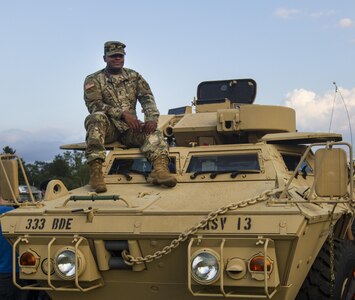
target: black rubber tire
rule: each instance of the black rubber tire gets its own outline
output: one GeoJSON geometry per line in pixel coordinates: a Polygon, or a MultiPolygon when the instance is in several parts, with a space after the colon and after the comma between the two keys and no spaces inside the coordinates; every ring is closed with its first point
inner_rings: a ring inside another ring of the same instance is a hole
{"type": "MultiPolygon", "coordinates": [[[[354,241],[334,239],[334,267],[335,279],[333,293],[333,300],[354,300],[355,286],[354,274],[355,268],[355,246],[354,241]]],[[[320,251],[305,280],[295,300],[330,300],[330,257],[329,244],[327,241],[320,251]]]]}

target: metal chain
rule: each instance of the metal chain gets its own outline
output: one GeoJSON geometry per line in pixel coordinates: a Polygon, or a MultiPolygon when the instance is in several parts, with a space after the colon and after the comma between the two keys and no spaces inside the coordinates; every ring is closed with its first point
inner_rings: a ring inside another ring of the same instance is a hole
{"type": "Polygon", "coordinates": [[[328,240],[329,244],[330,260],[330,299],[334,299],[333,295],[334,291],[335,280],[334,263],[334,226],[332,218],[332,214],[333,213],[329,212],[329,229],[328,240]]]}
{"type": "Polygon", "coordinates": [[[274,196],[278,193],[282,192],[284,188],[280,188],[278,189],[266,190],[258,196],[222,207],[211,212],[196,225],[187,230],[183,232],[167,246],[166,246],[161,250],[157,251],[153,254],[142,257],[134,257],[125,250],[122,252],[122,256],[126,264],[129,265],[139,264],[152,261],[160,258],[165,255],[169,254],[172,250],[176,248],[183,242],[187,240],[190,236],[194,234],[199,230],[203,228],[211,221],[215,220],[218,216],[226,214],[228,211],[232,211],[259,203],[267,200],[274,196]]]}

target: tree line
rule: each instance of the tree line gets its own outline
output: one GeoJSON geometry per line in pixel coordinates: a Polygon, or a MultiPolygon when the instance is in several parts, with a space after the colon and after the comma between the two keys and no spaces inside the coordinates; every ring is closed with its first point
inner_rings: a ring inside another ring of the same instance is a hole
{"type": "MultiPolygon", "coordinates": [[[[30,184],[36,187],[40,186],[42,182],[54,179],[58,179],[62,181],[69,190],[88,184],[89,178],[89,170],[85,160],[84,151],[73,151],[66,151],[62,154],[59,154],[54,157],[53,161],[49,162],[40,161],[36,161],[32,163],[27,163],[22,160],[27,177],[30,184]]],[[[17,151],[9,146],[7,146],[2,149],[4,154],[15,154],[17,151]]],[[[19,180],[20,184],[26,184],[20,171],[19,173],[19,180]]]]}

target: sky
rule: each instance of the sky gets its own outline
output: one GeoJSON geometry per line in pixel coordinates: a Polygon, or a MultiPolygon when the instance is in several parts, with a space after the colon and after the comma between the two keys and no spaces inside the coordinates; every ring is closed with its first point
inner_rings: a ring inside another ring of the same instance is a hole
{"type": "Polygon", "coordinates": [[[155,0],[146,1],[140,0],[124,1],[118,0],[0,0],[0,105],[0,152],[4,146],[11,146],[27,162],[50,161],[61,152],[59,145],[85,141],[84,120],[88,112],[83,99],[83,82],[86,76],[106,66],[103,60],[103,46],[106,41],[117,40],[126,43],[126,57],[125,66],[139,72],[150,84],[161,114],[166,114],[169,108],[190,105],[196,94],[197,86],[201,81],[246,78],[253,78],[257,83],[258,89],[255,103],[266,105],[285,105],[296,109],[297,127],[299,131],[341,132],[345,141],[350,142],[355,138],[355,0],[297,0],[244,1],[238,0],[181,0],[177,1],[155,0]],[[336,95],[334,81],[339,89],[336,95]]]}

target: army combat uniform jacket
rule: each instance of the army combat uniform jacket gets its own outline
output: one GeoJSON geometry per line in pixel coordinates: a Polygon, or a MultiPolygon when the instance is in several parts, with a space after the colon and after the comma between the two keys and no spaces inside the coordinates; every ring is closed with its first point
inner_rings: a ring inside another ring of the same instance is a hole
{"type": "Polygon", "coordinates": [[[145,117],[145,121],[158,121],[159,113],[152,93],[148,84],[140,74],[131,69],[123,68],[121,74],[115,75],[109,75],[104,69],[86,77],[84,84],[84,99],[90,114],[85,120],[85,127],[87,131],[86,139],[87,147],[85,153],[88,162],[92,161],[96,159],[105,160],[106,153],[104,144],[113,142],[117,140],[129,147],[139,147],[142,152],[147,158],[151,162],[161,155],[168,155],[168,150],[162,134],[158,129],[152,134],[147,135],[142,132],[137,134],[129,130],[129,126],[121,119],[123,111],[128,111],[136,116],[136,105],[138,100],[142,106],[145,117]]]}
{"type": "Polygon", "coordinates": [[[99,112],[104,112],[109,118],[120,132],[122,132],[128,129],[127,124],[121,121],[120,122],[123,111],[128,111],[136,116],[136,108],[137,100],[140,102],[145,116],[145,121],[158,121],[159,113],[155,102],[154,97],[148,84],[142,76],[137,72],[127,68],[123,68],[121,74],[115,75],[109,75],[105,68],[99,71],[86,77],[84,84],[84,97],[86,105],[90,113],[99,112]]]}

